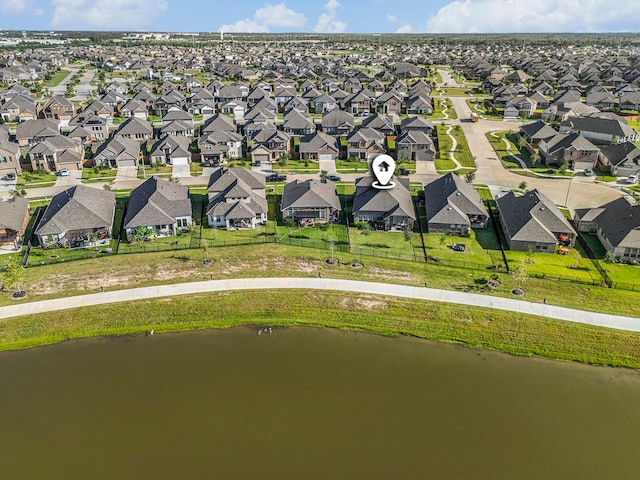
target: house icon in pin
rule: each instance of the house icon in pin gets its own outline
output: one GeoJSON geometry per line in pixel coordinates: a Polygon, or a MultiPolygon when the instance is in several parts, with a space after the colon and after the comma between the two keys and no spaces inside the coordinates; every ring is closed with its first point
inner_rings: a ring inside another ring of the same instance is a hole
{"type": "Polygon", "coordinates": [[[389,170],[390,164],[385,161],[384,161],[378,165],[379,167],[379,171],[382,172],[388,172],[389,170]]]}

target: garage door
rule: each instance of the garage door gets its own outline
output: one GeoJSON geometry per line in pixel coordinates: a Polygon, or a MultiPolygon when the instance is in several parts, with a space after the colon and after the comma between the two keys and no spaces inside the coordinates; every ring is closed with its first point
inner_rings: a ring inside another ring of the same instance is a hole
{"type": "Polygon", "coordinates": [[[172,164],[175,165],[188,165],[189,163],[188,158],[186,157],[176,157],[172,158],[172,164]]]}
{"type": "Polygon", "coordinates": [[[135,167],[136,165],[136,161],[134,160],[120,160],[118,162],[117,161],[118,167],[135,167]]]}
{"type": "Polygon", "coordinates": [[[332,154],[319,154],[319,161],[333,161],[334,159],[334,155],[332,154]]]}

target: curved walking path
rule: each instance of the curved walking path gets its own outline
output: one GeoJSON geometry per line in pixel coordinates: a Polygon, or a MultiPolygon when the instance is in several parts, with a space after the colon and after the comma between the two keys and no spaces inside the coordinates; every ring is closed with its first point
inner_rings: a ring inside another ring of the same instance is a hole
{"type": "Polygon", "coordinates": [[[248,278],[238,279],[215,280],[136,288],[25,303],[0,307],[0,320],[12,317],[120,302],[133,301],[199,293],[250,290],[291,289],[306,289],[351,292],[450,303],[489,308],[591,325],[630,331],[640,332],[640,318],[627,317],[577,310],[556,306],[513,299],[461,292],[383,283],[323,278],[248,278]]]}

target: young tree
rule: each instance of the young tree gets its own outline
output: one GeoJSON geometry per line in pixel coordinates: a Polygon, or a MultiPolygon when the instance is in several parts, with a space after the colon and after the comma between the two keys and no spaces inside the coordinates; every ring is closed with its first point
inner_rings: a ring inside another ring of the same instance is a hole
{"type": "Polygon", "coordinates": [[[21,293],[22,291],[20,285],[24,277],[24,267],[20,262],[16,260],[17,261],[6,261],[4,265],[4,270],[0,278],[2,279],[2,288],[15,288],[17,293],[21,293]]]}
{"type": "Polygon", "coordinates": [[[568,160],[567,158],[563,158],[559,165],[559,172],[563,174],[567,171],[570,165],[568,160]]]}
{"type": "Polygon", "coordinates": [[[527,183],[524,181],[523,181],[519,184],[518,188],[523,191],[527,189],[527,183]]]}
{"type": "Polygon", "coordinates": [[[469,172],[464,175],[464,177],[467,183],[472,184],[475,179],[476,173],[474,172],[469,172]]]}
{"type": "Polygon", "coordinates": [[[519,264],[515,268],[512,273],[518,289],[522,289],[522,286],[525,282],[528,277],[528,269],[524,261],[525,260],[521,260],[519,264]]]}

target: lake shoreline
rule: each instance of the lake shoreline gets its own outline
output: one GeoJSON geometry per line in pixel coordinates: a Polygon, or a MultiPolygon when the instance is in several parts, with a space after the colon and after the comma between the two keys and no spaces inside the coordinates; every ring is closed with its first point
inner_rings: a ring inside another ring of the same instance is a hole
{"type": "Polygon", "coordinates": [[[36,323],[31,316],[3,319],[0,333],[0,350],[16,350],[57,343],[70,339],[92,337],[155,334],[210,329],[222,329],[240,325],[260,327],[327,327],[353,331],[361,331],[388,336],[405,336],[522,356],[530,356],[595,365],[640,369],[640,334],[490,309],[394,297],[381,298],[368,294],[346,293],[327,291],[275,291],[220,292],[109,304],[38,314],[36,323]]]}

